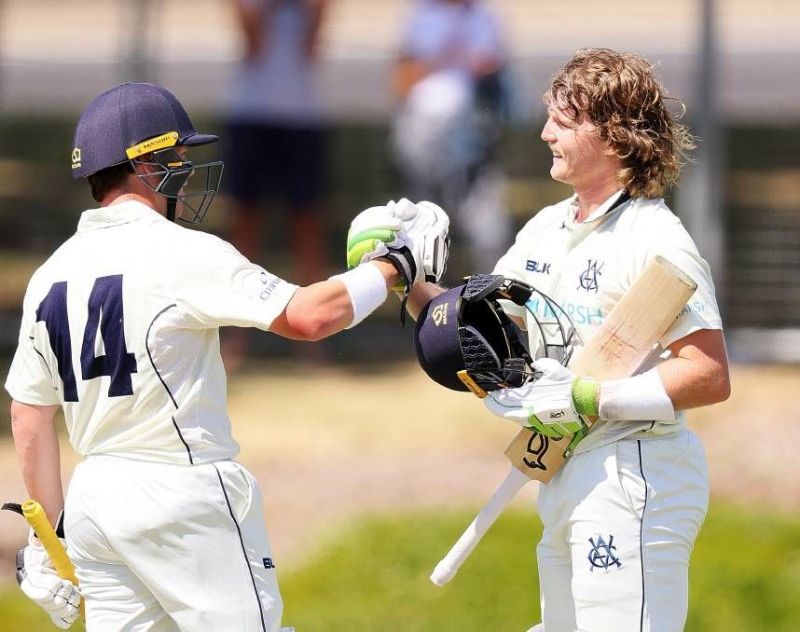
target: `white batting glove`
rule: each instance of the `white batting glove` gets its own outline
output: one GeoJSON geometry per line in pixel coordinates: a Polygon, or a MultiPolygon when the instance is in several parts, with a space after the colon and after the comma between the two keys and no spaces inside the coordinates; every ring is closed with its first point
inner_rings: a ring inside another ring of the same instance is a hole
{"type": "Polygon", "coordinates": [[[403,226],[410,241],[409,247],[411,248],[418,270],[415,282],[422,281],[438,283],[445,271],[449,252],[449,217],[441,207],[432,202],[422,201],[413,204],[404,199],[396,204],[396,212],[404,221],[403,226]]]}
{"type": "Polygon", "coordinates": [[[449,237],[449,219],[441,208],[431,202],[421,202],[415,205],[405,198],[398,202],[390,201],[387,205],[368,208],[353,219],[348,235],[347,252],[347,263],[348,269],[380,257],[388,258],[396,266],[403,277],[403,286],[410,288],[414,283],[424,280],[436,282],[440,279],[445,270],[448,253],[449,237]]]}
{"type": "Polygon", "coordinates": [[[68,629],[80,615],[81,594],[73,583],[58,576],[43,546],[32,532],[29,537],[29,544],[17,553],[17,580],[23,592],[48,613],[54,625],[62,629],[68,629]]]}
{"type": "MultiPolygon", "coordinates": [[[[545,358],[534,362],[534,371],[542,374],[537,379],[520,387],[500,389],[490,392],[484,400],[485,405],[493,414],[512,421],[524,427],[530,427],[551,438],[558,438],[585,432],[586,427],[577,409],[573,392],[596,388],[596,382],[590,380],[576,379],[571,371],[553,359],[545,358]]],[[[590,410],[581,410],[581,414],[592,414],[590,410]]],[[[588,409],[593,404],[587,403],[588,409]]]]}

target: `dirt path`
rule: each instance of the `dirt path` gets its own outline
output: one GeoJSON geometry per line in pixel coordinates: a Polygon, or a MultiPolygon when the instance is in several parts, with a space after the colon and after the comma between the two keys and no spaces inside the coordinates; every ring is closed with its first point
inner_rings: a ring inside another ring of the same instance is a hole
{"type": "MultiPolygon", "coordinates": [[[[264,488],[266,516],[276,555],[290,565],[300,563],[355,515],[385,510],[398,511],[428,507],[478,505],[485,501],[508,468],[502,452],[516,429],[490,416],[471,395],[448,392],[427,380],[415,366],[407,365],[389,373],[361,373],[336,369],[321,369],[306,373],[278,368],[236,376],[230,383],[230,408],[238,441],[243,446],[240,460],[253,470],[264,488]]],[[[793,396],[800,383],[800,367],[736,366],[733,373],[734,393],[729,402],[691,413],[690,425],[704,440],[709,457],[713,494],[745,504],[764,503],[790,511],[800,510],[800,461],[794,454],[800,405],[793,396]],[[778,440],[758,441],[771,433],[778,440]]],[[[27,533],[20,519],[4,512],[0,517],[0,579],[12,579],[13,554],[27,533]]],[[[12,447],[7,439],[0,443],[0,497],[5,501],[24,497],[12,447]]],[[[535,496],[536,485],[529,485],[516,503],[530,503],[535,496]]],[[[68,453],[63,467],[67,475],[76,458],[68,453]]]]}

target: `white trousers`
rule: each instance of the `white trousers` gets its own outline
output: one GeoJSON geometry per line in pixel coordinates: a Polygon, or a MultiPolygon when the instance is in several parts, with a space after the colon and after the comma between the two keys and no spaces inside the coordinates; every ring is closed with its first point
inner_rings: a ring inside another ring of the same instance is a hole
{"type": "Polygon", "coordinates": [[[77,466],[70,483],[65,506],[65,527],[68,552],[76,566],[77,575],[86,605],[87,628],[90,632],[155,630],[279,632],[282,604],[262,513],[262,497],[258,483],[243,465],[230,461],[190,466],[149,463],[107,456],[93,456],[77,466]]]}
{"type": "Polygon", "coordinates": [[[545,529],[537,550],[543,619],[545,632],[678,632],[683,630],[688,608],[688,568],[690,556],[708,507],[708,477],[704,449],[695,435],[687,430],[676,436],[637,440],[627,439],[572,457],[550,483],[539,488],[538,508],[545,529]]]}

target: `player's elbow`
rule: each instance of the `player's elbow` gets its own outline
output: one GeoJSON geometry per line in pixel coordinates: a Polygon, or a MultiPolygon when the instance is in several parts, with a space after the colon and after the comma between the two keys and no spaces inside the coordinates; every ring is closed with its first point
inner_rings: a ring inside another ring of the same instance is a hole
{"type": "Polygon", "coordinates": [[[333,331],[331,319],[327,318],[322,315],[315,315],[311,314],[298,319],[293,323],[295,332],[298,334],[298,339],[313,342],[321,340],[329,336],[333,331]]]}
{"type": "Polygon", "coordinates": [[[336,333],[351,323],[353,315],[349,295],[344,291],[340,283],[323,282],[299,288],[287,305],[284,311],[271,325],[270,330],[283,336],[298,340],[317,341],[336,333]]]}
{"type": "Polygon", "coordinates": [[[727,369],[724,369],[717,377],[714,386],[714,390],[717,402],[723,402],[730,398],[731,392],[731,385],[729,373],[727,369]]]}
{"type": "Polygon", "coordinates": [[[707,402],[706,406],[726,401],[731,396],[731,386],[729,373],[727,365],[719,364],[715,363],[701,380],[703,397],[707,402]]]}
{"type": "Polygon", "coordinates": [[[338,315],[328,310],[318,308],[310,308],[304,309],[300,306],[294,306],[290,304],[279,323],[275,323],[271,329],[277,333],[291,339],[306,341],[318,341],[331,335],[341,328],[338,324],[340,319],[338,315]]]}

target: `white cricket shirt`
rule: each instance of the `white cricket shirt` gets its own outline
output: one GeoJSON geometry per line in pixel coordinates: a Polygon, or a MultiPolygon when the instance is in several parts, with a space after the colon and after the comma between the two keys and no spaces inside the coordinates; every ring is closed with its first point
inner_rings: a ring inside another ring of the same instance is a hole
{"type": "MultiPolygon", "coordinates": [[[[584,222],[576,222],[577,202],[574,196],[540,211],[518,233],[515,243],[496,265],[494,272],[532,285],[557,302],[571,318],[581,338],[574,357],[578,356],[584,343],[590,339],[613,307],[656,255],[660,255],[676,265],[695,281],[698,287],[679,316],[659,341],[662,351],[676,341],[700,329],[723,329],[709,267],[686,230],[662,199],[633,198],[615,206],[622,192],[616,192],[584,222]]],[[[686,423],[680,413],[676,421],[647,420],[635,421],[598,421],[575,452],[583,452],[637,433],[670,434],[678,432],[686,423]]],[[[645,371],[664,359],[664,354],[654,353],[639,370],[645,371]]],[[[523,308],[504,304],[507,311],[519,316],[531,317],[523,308]]],[[[537,328],[530,323],[527,327],[532,351],[539,345],[533,334],[537,328]]],[[[534,298],[527,307],[542,316],[544,306],[534,298]]]]}
{"type": "Polygon", "coordinates": [[[104,454],[175,464],[190,464],[233,458],[239,447],[232,437],[226,402],[226,377],[219,351],[218,327],[228,325],[256,327],[266,331],[288,303],[297,288],[245,259],[231,244],[209,234],[180,227],[139,202],[128,202],[83,212],[76,232],[34,273],[25,295],[19,342],[5,386],[15,401],[37,405],[62,405],[70,440],[76,451],[83,455],[104,454]]]}

